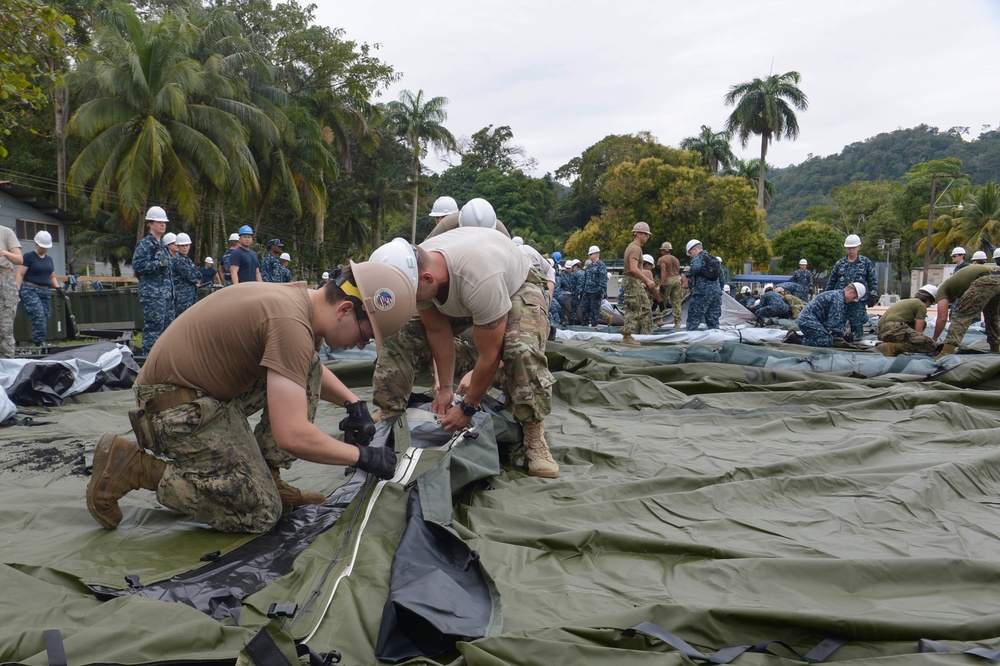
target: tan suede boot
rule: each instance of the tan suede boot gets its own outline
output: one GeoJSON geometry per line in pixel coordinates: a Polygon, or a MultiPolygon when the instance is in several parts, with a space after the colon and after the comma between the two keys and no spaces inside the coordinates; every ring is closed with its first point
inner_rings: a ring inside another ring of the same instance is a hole
{"type": "Polygon", "coordinates": [[[166,463],[141,449],[131,440],[106,432],[99,441],[95,453],[91,479],[88,485],[86,495],[88,508],[93,517],[106,528],[113,529],[121,522],[123,515],[117,501],[129,492],[140,488],[155,491],[166,467],[166,463]]]}
{"type": "Polygon", "coordinates": [[[956,345],[948,344],[947,343],[942,346],[942,350],[938,355],[934,357],[934,360],[941,360],[943,357],[954,354],[957,350],[956,345]]]}
{"type": "Polygon", "coordinates": [[[632,346],[641,346],[641,343],[635,340],[631,334],[624,334],[621,341],[621,344],[632,346]]]}
{"type": "Polygon", "coordinates": [[[882,342],[879,346],[880,351],[884,356],[891,357],[897,357],[903,350],[903,343],[882,342]]]}
{"type": "Polygon", "coordinates": [[[545,478],[557,478],[559,474],[559,467],[552,457],[544,437],[544,421],[526,422],[521,423],[524,435],[524,445],[526,450],[527,466],[528,475],[545,478]]]}
{"type": "Polygon", "coordinates": [[[276,468],[270,468],[270,471],[275,481],[281,500],[282,507],[288,509],[304,505],[320,505],[325,504],[326,496],[322,493],[311,491],[303,491],[283,481],[280,476],[280,470],[276,468]]]}

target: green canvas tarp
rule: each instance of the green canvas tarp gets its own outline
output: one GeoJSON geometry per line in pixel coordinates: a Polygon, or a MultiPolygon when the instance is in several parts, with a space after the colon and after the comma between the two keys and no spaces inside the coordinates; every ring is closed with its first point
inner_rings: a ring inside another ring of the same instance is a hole
{"type": "MultiPolygon", "coordinates": [[[[428,664],[690,664],[696,659],[662,637],[674,637],[705,657],[735,646],[759,646],[768,652],[732,651],[734,664],[793,664],[821,645],[834,646],[824,661],[854,665],[983,663],[1000,645],[1000,395],[996,390],[1000,356],[983,354],[936,364],[921,358],[885,359],[872,353],[810,350],[790,345],[652,345],[628,351],[612,342],[552,342],[547,352],[557,383],[546,435],[562,470],[558,480],[528,478],[502,421],[483,429],[474,446],[495,446],[501,471],[485,478],[441,476],[453,452],[397,447],[405,473],[398,482],[368,484],[333,526],[315,538],[284,575],[243,599],[240,617],[217,620],[184,604],[129,596],[100,601],[87,585],[128,587],[127,574],[152,582],[207,567],[203,555],[237,551],[251,537],[219,534],[158,506],[152,493],[134,492],[122,501],[126,517],[119,529],[107,532],[91,520],[84,503],[86,453],[104,430],[128,431],[129,390],[84,394],[37,416],[50,424],[0,429],[0,580],[6,601],[0,610],[0,663],[49,664],[43,631],[58,630],[70,664],[251,663],[244,647],[263,628],[293,664],[297,640],[318,653],[340,652],[344,664],[372,664],[397,549],[406,527],[407,506],[418,479],[449,479],[429,486],[426,510],[474,552],[498,594],[495,621],[483,638],[460,642],[428,664]],[[267,616],[272,604],[295,604],[295,614],[267,616]],[[634,629],[655,626],[661,634],[634,629]]],[[[342,470],[299,462],[285,476],[300,487],[331,492],[346,482],[342,470]]],[[[329,365],[363,396],[370,395],[371,359],[356,357],[329,365]]],[[[323,405],[317,419],[322,428],[335,433],[339,410],[323,405]]]]}

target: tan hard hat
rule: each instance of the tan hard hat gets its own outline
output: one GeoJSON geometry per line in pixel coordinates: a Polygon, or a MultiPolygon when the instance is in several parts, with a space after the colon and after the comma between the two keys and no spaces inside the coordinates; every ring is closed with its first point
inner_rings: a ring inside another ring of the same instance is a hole
{"type": "Polygon", "coordinates": [[[370,261],[361,263],[351,261],[350,265],[363,305],[373,329],[377,349],[381,349],[383,339],[397,333],[413,315],[416,311],[415,289],[409,277],[399,268],[387,263],[370,261]]]}
{"type": "Polygon", "coordinates": [[[633,234],[641,232],[643,233],[650,234],[650,228],[647,222],[638,222],[633,226],[632,231],[633,234]]]}
{"type": "Polygon", "coordinates": [[[663,250],[668,250],[668,251],[672,250],[672,244],[669,242],[665,242],[661,244],[660,249],[663,250]]]}

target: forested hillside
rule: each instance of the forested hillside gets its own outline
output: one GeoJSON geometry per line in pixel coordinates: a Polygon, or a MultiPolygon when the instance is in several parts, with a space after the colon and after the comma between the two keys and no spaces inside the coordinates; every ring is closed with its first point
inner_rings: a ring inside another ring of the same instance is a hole
{"type": "Polygon", "coordinates": [[[769,178],[777,190],[767,214],[768,232],[771,236],[792,224],[806,219],[809,206],[830,203],[828,196],[831,188],[859,181],[898,180],[917,163],[954,156],[962,161],[963,172],[969,175],[974,186],[1000,180],[1000,131],[996,130],[981,133],[978,138],[969,141],[967,128],[954,128],[943,133],[934,127],[921,125],[915,128],[897,130],[848,145],[837,155],[811,158],[799,165],[770,171],[769,178]]]}

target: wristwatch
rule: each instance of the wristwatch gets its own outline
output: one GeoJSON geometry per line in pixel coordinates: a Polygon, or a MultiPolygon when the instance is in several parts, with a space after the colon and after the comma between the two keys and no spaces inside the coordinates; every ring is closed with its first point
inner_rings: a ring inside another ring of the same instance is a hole
{"type": "Polygon", "coordinates": [[[463,400],[459,404],[460,408],[465,416],[472,416],[479,410],[479,406],[468,403],[463,400]]]}

